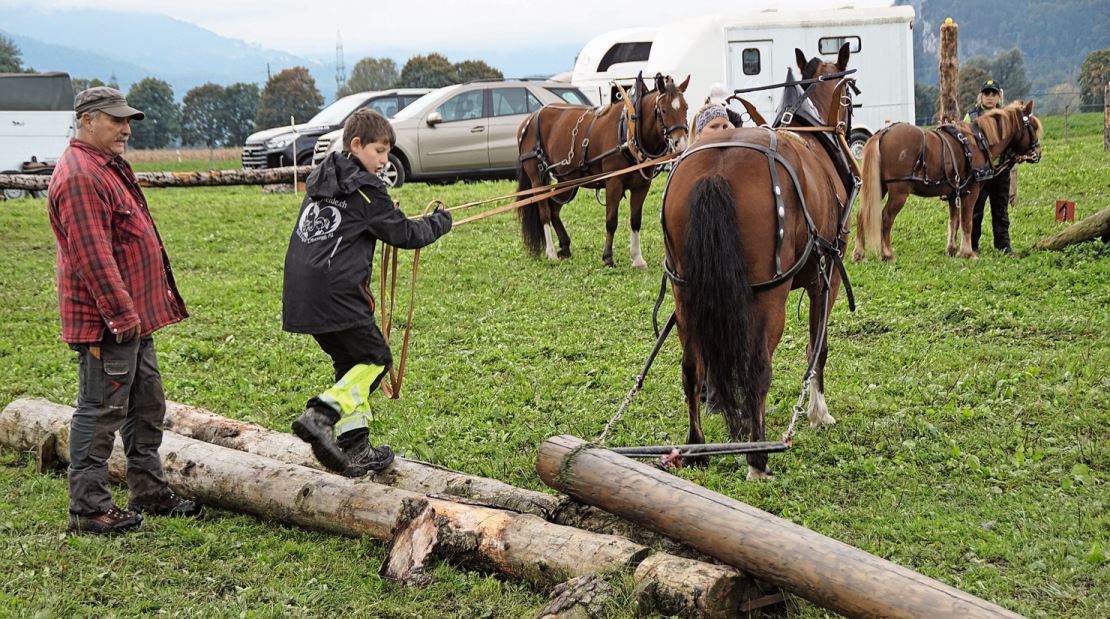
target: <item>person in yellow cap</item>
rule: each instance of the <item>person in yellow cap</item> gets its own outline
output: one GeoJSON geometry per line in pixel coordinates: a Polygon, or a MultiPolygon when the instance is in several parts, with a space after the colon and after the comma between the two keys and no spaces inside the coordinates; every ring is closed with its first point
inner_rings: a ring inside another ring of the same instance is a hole
{"type": "MultiPolygon", "coordinates": [[[[980,188],[980,192],[973,211],[973,224],[971,238],[973,251],[977,252],[982,230],[982,224],[986,202],[989,196],[991,207],[993,242],[996,249],[1005,254],[1013,254],[1009,234],[1008,209],[1012,169],[982,183],[980,188]]],[[[965,122],[972,122],[985,112],[1001,108],[1003,104],[1003,92],[1000,82],[988,78],[977,96],[975,105],[964,117],[965,122]]]]}

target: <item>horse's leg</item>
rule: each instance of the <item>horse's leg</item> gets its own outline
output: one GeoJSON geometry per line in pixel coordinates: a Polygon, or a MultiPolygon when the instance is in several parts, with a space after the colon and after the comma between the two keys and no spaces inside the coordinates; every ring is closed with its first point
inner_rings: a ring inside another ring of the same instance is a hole
{"type": "Polygon", "coordinates": [[[949,201],[949,216],[948,233],[946,249],[946,255],[950,256],[955,256],[957,251],[957,236],[960,224],[959,210],[956,204],[956,200],[953,199],[949,201]]]}
{"type": "Polygon", "coordinates": [[[977,184],[972,187],[971,192],[966,195],[961,197],[960,219],[961,227],[961,239],[959,249],[957,256],[963,258],[974,259],[978,258],[976,252],[972,249],[971,236],[973,224],[973,216],[974,208],[981,186],[977,184]]]}
{"type": "Polygon", "coordinates": [[[619,205],[624,193],[624,182],[618,179],[611,179],[606,182],[605,192],[606,208],[606,238],[602,258],[604,264],[609,267],[615,267],[612,257],[614,236],[618,223],[618,213],[619,205]]]}
{"type": "MultiPolygon", "coordinates": [[[[752,442],[764,441],[765,433],[766,401],[772,378],[772,362],[773,354],[781,339],[785,323],[785,306],[789,290],[789,285],[784,285],[772,291],[767,291],[756,297],[755,346],[750,359],[752,366],[747,380],[751,380],[751,385],[745,385],[742,389],[754,389],[753,397],[755,410],[745,410],[750,424],[752,442]]],[[[768,457],[766,452],[746,455],[748,469],[747,480],[773,479],[773,474],[767,465],[768,457]]]]}
{"type": "Polygon", "coordinates": [[[561,212],[562,206],[552,206],[552,224],[559,241],[559,249],[557,253],[558,258],[571,258],[571,241],[564,225],[561,219],[561,212]]]}
{"type": "Polygon", "coordinates": [[[552,214],[553,210],[549,200],[543,200],[539,202],[539,208],[540,220],[544,231],[545,249],[545,255],[551,261],[558,261],[552,237],[552,214]]]}
{"type": "Polygon", "coordinates": [[[630,252],[632,264],[634,268],[647,270],[647,265],[642,256],[640,245],[640,232],[642,220],[642,211],[644,202],[651,185],[646,185],[634,188],[630,192],[630,252]]]}
{"type": "Polygon", "coordinates": [[[807,364],[812,357],[817,337],[821,329],[826,329],[825,337],[818,354],[814,375],[809,384],[809,402],[808,417],[812,428],[836,424],[836,420],[829,414],[824,395],[824,370],[828,353],[827,313],[831,313],[839,287],[839,273],[834,270],[829,293],[828,307],[824,309],[823,286],[813,286],[805,288],[809,298],[809,343],[807,347],[807,364]]]}
{"type": "Polygon", "coordinates": [[[892,245],[892,230],[895,219],[903,208],[910,194],[910,189],[902,187],[891,189],[886,205],[883,211],[882,237],[880,254],[882,261],[895,261],[892,245]]]}

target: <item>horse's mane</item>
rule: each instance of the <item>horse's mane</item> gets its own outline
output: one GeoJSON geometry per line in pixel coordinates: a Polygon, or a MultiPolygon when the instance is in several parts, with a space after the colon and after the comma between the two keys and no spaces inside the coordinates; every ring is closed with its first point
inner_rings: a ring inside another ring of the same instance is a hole
{"type": "MultiPolygon", "coordinates": [[[[1015,132],[1021,129],[1020,120],[1024,112],[1024,102],[1018,99],[1003,107],[987,111],[980,115],[976,120],[988,142],[993,144],[1001,140],[1003,135],[1013,136],[1015,132]]],[[[1035,116],[1031,116],[1030,121],[1034,126],[1036,138],[1040,140],[1043,136],[1043,128],[1039,120],[1035,116]]]]}

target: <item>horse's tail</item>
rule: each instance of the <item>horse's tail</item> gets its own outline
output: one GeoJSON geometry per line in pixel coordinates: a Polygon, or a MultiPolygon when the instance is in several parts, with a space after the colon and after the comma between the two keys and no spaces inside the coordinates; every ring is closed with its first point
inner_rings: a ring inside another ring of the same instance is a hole
{"type": "MultiPolygon", "coordinates": [[[[723,409],[731,437],[735,440],[744,434],[743,419],[748,418],[753,436],[762,436],[759,387],[769,370],[755,346],[755,301],[736,219],[735,200],[730,184],[721,175],[700,179],[693,187],[688,198],[689,215],[681,265],[683,282],[681,286],[682,313],[687,344],[699,351],[707,369],[707,381],[715,390],[718,401],[723,409]]],[[[747,461],[760,470],[766,470],[766,453],[747,461]]]]}
{"type": "Polygon", "coordinates": [[[880,248],[882,240],[882,200],[883,192],[881,174],[881,132],[868,140],[863,151],[862,184],[860,195],[860,210],[857,217],[856,258],[862,258],[868,246],[874,251],[880,248]]]}
{"type": "MultiPolygon", "coordinates": [[[[534,256],[540,254],[546,243],[543,232],[538,202],[533,202],[516,210],[521,226],[522,239],[529,254],[534,256]]],[[[517,192],[527,190],[533,187],[532,179],[525,167],[524,150],[524,143],[527,138],[528,129],[539,113],[526,120],[518,140],[518,145],[521,156],[518,160],[517,167],[517,192]]],[[[539,133],[538,121],[537,119],[536,135],[537,145],[540,138],[539,133]]],[[[536,165],[538,173],[538,158],[536,165]]]]}

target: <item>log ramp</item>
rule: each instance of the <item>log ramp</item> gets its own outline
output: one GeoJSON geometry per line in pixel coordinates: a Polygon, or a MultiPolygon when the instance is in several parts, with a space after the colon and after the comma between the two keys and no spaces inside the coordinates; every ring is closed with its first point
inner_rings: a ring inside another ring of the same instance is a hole
{"type": "Polygon", "coordinates": [[[942,619],[1018,618],[1017,614],[918,573],[748,505],[610,451],[593,447],[576,437],[563,435],[550,438],[541,445],[536,471],[546,484],[579,500],[678,539],[727,564],[741,568],[762,581],[782,587],[818,605],[850,617],[904,619],[928,618],[942,619]]]}
{"type": "MultiPolygon", "coordinates": [[[[176,492],[209,505],[323,532],[355,537],[364,535],[391,543],[379,574],[403,584],[422,584],[430,580],[423,568],[430,557],[520,580],[546,592],[568,580],[602,573],[634,570],[639,612],[696,617],[733,617],[763,593],[737,568],[706,563],[664,553],[652,553],[652,549],[623,538],[551,523],[536,515],[447,500],[365,479],[350,479],[272,457],[231,449],[166,431],[160,451],[167,480],[176,492]]],[[[74,409],[39,399],[14,400],[0,414],[0,443],[16,450],[37,451],[41,471],[68,462],[69,423],[74,409]]],[[[109,461],[111,478],[123,480],[125,461],[119,440],[109,461]]],[[[288,458],[305,449],[303,445],[267,448],[288,458]]]]}

